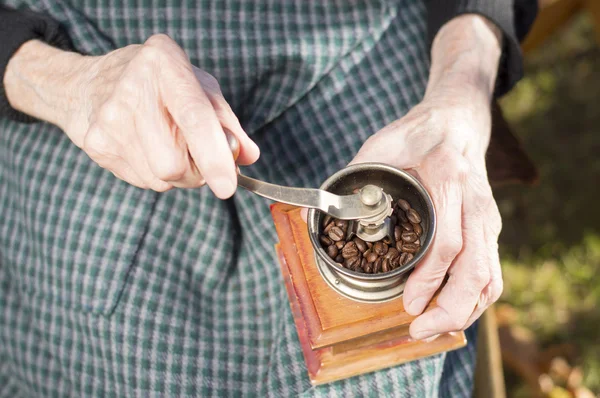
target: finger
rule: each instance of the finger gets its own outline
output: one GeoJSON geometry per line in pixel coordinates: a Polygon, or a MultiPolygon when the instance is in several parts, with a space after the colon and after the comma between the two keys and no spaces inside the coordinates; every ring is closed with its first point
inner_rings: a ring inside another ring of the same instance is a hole
{"type": "Polygon", "coordinates": [[[413,337],[419,339],[425,338],[436,334],[464,329],[476,309],[484,289],[491,281],[489,249],[484,235],[485,211],[482,211],[482,205],[488,207],[478,196],[474,195],[471,189],[467,187],[463,192],[463,238],[464,244],[463,249],[457,257],[449,272],[450,276],[437,299],[437,307],[428,311],[413,321],[410,327],[410,332],[413,337]]]}
{"type": "Polygon", "coordinates": [[[222,199],[230,197],[235,191],[237,183],[236,167],[222,127],[210,101],[205,94],[198,81],[190,69],[180,68],[176,70],[165,70],[161,79],[162,83],[161,90],[167,109],[184,136],[191,156],[199,171],[215,194],[222,199]]]}
{"type": "Polygon", "coordinates": [[[258,160],[260,153],[259,147],[256,144],[247,134],[243,129],[237,117],[229,104],[224,97],[217,81],[214,77],[206,72],[194,67],[194,72],[210,101],[223,128],[232,132],[239,142],[240,151],[237,163],[243,165],[248,165],[252,164],[258,160]]]}
{"type": "Polygon", "coordinates": [[[160,104],[158,100],[158,93],[150,93],[139,103],[139,111],[135,113],[135,122],[138,138],[143,150],[144,155],[151,171],[156,178],[177,187],[188,188],[200,187],[204,184],[204,180],[191,158],[183,135],[164,108],[160,104]]]}
{"type": "Polygon", "coordinates": [[[120,154],[120,144],[115,140],[101,127],[100,123],[93,123],[85,136],[82,148],[98,165],[110,171],[119,178],[131,184],[140,188],[147,189],[148,186],[123,158],[120,154]]]}
{"type": "Polygon", "coordinates": [[[123,157],[148,188],[158,192],[163,192],[171,189],[173,185],[158,178],[153,172],[146,156],[142,148],[143,148],[141,141],[137,135],[133,135],[131,141],[131,148],[123,157]]]}
{"type": "Polygon", "coordinates": [[[408,278],[403,296],[404,307],[409,314],[418,315],[422,313],[435,293],[441,285],[451,264],[463,247],[462,237],[463,233],[461,216],[462,212],[462,176],[465,171],[461,160],[452,160],[440,154],[431,154],[432,158],[427,167],[422,170],[422,180],[430,192],[437,214],[437,231],[430,251],[408,278]]]}
{"type": "Polygon", "coordinates": [[[503,280],[498,248],[498,238],[501,227],[501,222],[499,213],[497,208],[494,203],[489,210],[489,214],[486,221],[483,226],[489,263],[491,279],[487,286],[483,290],[479,298],[477,306],[475,310],[467,322],[465,328],[470,327],[474,321],[480,317],[486,309],[499,299],[503,290],[503,280]]]}
{"type": "Polygon", "coordinates": [[[130,184],[142,189],[147,189],[149,188],[139,176],[135,172],[132,167],[123,160],[120,160],[119,164],[115,166],[112,172],[116,177],[130,184]]]}

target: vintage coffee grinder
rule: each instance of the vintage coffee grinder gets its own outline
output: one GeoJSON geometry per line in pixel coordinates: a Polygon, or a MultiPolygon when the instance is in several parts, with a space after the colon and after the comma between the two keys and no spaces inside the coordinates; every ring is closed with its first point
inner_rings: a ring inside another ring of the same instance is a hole
{"type": "MultiPolygon", "coordinates": [[[[309,376],[313,386],[397,365],[402,363],[465,346],[467,341],[463,332],[444,334],[429,342],[411,340],[408,327],[414,318],[404,311],[402,296],[405,283],[411,271],[424,257],[431,245],[435,233],[436,219],[434,207],[429,194],[418,180],[408,173],[384,164],[366,163],[349,166],[339,171],[326,180],[319,189],[291,188],[262,182],[240,174],[237,181],[240,186],[277,202],[270,207],[279,239],[275,246],[309,376]],[[398,198],[405,198],[421,216],[423,232],[420,238],[421,248],[411,261],[387,273],[367,274],[353,271],[333,261],[321,246],[319,239],[326,214],[338,219],[350,220],[347,234],[353,234],[368,242],[375,242],[393,233],[391,222],[392,206],[398,198]],[[310,208],[307,223],[301,218],[301,206],[310,208]]],[[[435,306],[436,295],[426,310],[435,306]]],[[[235,155],[235,142],[230,142],[235,155]]]]}

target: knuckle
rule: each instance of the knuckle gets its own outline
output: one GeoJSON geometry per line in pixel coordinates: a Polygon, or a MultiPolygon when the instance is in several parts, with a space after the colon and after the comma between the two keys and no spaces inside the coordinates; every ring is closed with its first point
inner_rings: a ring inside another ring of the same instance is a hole
{"type": "Polygon", "coordinates": [[[462,241],[462,237],[459,233],[455,235],[446,237],[440,244],[440,260],[444,263],[451,263],[456,257],[462,249],[463,242],[462,241]]]}
{"type": "Polygon", "coordinates": [[[487,286],[490,282],[490,274],[487,268],[488,265],[480,261],[476,261],[475,265],[471,272],[471,280],[470,282],[472,287],[480,291],[487,286]]]}
{"type": "Polygon", "coordinates": [[[106,159],[113,157],[114,152],[112,147],[101,129],[93,125],[88,131],[83,142],[83,149],[88,155],[102,166],[106,159]]]}
{"type": "Polygon", "coordinates": [[[457,331],[461,330],[465,327],[467,320],[468,319],[464,319],[461,317],[451,317],[449,321],[449,325],[450,331],[457,331]]]}
{"type": "Polygon", "coordinates": [[[105,124],[112,125],[117,124],[123,121],[126,109],[126,105],[116,100],[108,100],[100,109],[98,115],[98,121],[105,124]]]}
{"type": "Polygon", "coordinates": [[[163,55],[163,51],[160,45],[154,44],[154,42],[149,42],[152,40],[152,36],[146,43],[139,51],[139,57],[143,62],[152,64],[157,62],[161,59],[163,55]]]}
{"type": "Polygon", "coordinates": [[[159,47],[165,45],[169,45],[174,43],[173,39],[166,34],[162,33],[157,33],[159,34],[154,34],[147,39],[145,43],[148,47],[159,47]]]}
{"type": "Polygon", "coordinates": [[[183,178],[187,172],[188,168],[185,162],[181,159],[173,157],[173,158],[162,161],[153,166],[153,171],[157,178],[164,181],[177,181],[183,178]]]}

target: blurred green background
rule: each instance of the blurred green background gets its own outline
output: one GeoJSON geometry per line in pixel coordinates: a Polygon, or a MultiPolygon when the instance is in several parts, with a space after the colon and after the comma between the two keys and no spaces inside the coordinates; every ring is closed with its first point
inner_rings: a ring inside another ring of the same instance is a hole
{"type": "MultiPolygon", "coordinates": [[[[596,394],[600,391],[600,113],[600,50],[590,15],[581,12],[539,48],[526,55],[526,76],[511,93],[501,100],[501,105],[511,126],[538,168],[541,180],[534,186],[512,185],[494,189],[504,224],[500,244],[505,284],[505,289],[500,302],[509,304],[517,310],[516,323],[533,331],[537,342],[543,349],[562,343],[573,345],[575,352],[568,360],[572,366],[582,366],[584,385],[596,394]]],[[[529,397],[533,393],[511,369],[505,369],[508,397],[529,397]]]]}

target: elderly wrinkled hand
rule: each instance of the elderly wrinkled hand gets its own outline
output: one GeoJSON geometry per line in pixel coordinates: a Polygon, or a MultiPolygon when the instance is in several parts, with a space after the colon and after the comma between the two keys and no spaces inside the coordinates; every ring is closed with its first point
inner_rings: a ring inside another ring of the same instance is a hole
{"type": "Polygon", "coordinates": [[[497,241],[501,228],[501,219],[486,175],[485,154],[489,138],[490,118],[489,104],[470,105],[468,101],[458,103],[447,96],[430,96],[401,119],[387,126],[368,139],[351,163],[358,163],[374,161],[386,163],[409,171],[421,181],[430,193],[437,212],[438,228],[430,251],[409,277],[403,296],[405,310],[412,315],[420,315],[411,323],[410,332],[414,338],[421,339],[433,336],[444,332],[462,330],[471,325],[485,309],[499,298],[503,287],[497,241]],[[444,280],[447,274],[449,277],[437,300],[437,307],[422,313],[444,280]]]}
{"type": "Polygon", "coordinates": [[[236,190],[236,166],[223,130],[228,128],[237,138],[240,144],[239,164],[246,165],[255,162],[260,154],[255,143],[247,136],[229,105],[224,98],[216,79],[208,73],[193,66],[184,52],[174,41],[164,35],[154,35],[142,45],[131,45],[99,57],[80,57],[71,86],[77,100],[72,105],[72,112],[66,113],[59,123],[75,144],[82,148],[94,161],[120,178],[139,187],[162,191],[174,187],[197,187],[207,183],[219,198],[229,198],[236,190]]]}

